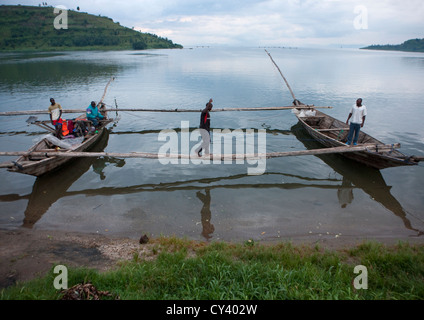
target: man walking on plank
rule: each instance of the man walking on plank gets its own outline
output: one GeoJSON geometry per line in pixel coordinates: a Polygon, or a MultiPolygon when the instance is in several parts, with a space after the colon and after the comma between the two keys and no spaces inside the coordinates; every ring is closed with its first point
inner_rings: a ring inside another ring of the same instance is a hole
{"type": "Polygon", "coordinates": [[[199,157],[201,157],[201,153],[204,148],[205,152],[205,155],[211,153],[209,152],[210,138],[210,111],[211,111],[213,107],[212,102],[213,102],[212,98],[211,98],[202,112],[200,118],[200,126],[199,124],[200,131],[202,138],[202,143],[199,148],[195,150],[199,157]]]}

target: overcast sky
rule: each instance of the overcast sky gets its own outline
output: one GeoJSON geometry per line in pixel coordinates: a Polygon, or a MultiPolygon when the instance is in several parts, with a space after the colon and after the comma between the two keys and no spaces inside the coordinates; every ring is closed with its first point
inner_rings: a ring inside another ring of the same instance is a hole
{"type": "MultiPolygon", "coordinates": [[[[320,46],[361,46],[373,44],[399,44],[411,38],[424,38],[424,0],[263,0],[130,0],[126,1],[106,0],[65,0],[51,1],[47,0],[49,6],[62,5],[69,9],[75,10],[78,5],[81,12],[87,12],[91,14],[107,16],[124,26],[166,37],[186,47],[194,45],[264,46],[290,46],[297,47],[320,46]]],[[[0,0],[0,4],[40,5],[43,1],[22,0],[18,1],[0,0]]]]}

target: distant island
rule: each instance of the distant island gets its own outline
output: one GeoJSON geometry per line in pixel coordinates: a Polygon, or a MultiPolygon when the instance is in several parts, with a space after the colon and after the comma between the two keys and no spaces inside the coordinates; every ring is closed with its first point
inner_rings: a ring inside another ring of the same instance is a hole
{"type": "Polygon", "coordinates": [[[408,40],[403,43],[399,45],[373,45],[366,47],[360,49],[375,50],[384,50],[397,51],[418,52],[424,52],[424,39],[410,39],[412,40],[408,40]]]}
{"type": "Polygon", "coordinates": [[[17,51],[26,50],[30,51],[71,50],[134,50],[176,48],[184,48],[179,44],[175,44],[170,40],[153,34],[140,32],[123,26],[109,18],[71,10],[66,11],[68,29],[54,27],[55,18],[59,24],[64,22],[59,20],[61,12],[54,13],[54,7],[20,6],[0,5],[0,51],[17,51]]]}

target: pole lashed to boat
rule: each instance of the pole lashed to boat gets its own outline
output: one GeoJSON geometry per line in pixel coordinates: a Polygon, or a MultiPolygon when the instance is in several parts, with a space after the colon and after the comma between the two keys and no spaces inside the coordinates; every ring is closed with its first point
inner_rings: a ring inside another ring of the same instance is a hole
{"type": "MultiPolygon", "coordinates": [[[[295,96],[288,82],[285,77],[276,63],[273,59],[270,53],[266,50],[265,51],[270,58],[272,62],[279,72],[286,84],[292,96],[294,101],[296,102],[298,101],[295,96]]],[[[297,103],[296,104],[297,106],[297,103]]]]}
{"type": "MultiPolygon", "coordinates": [[[[274,158],[292,156],[313,155],[337,153],[354,152],[362,151],[379,152],[389,151],[395,148],[400,148],[400,143],[389,145],[378,145],[372,144],[357,146],[351,146],[315,149],[309,150],[303,150],[284,152],[259,153],[255,154],[222,154],[216,155],[212,154],[208,156],[201,157],[201,159],[220,160],[234,160],[260,158],[274,158]]],[[[35,152],[22,151],[0,152],[0,156],[14,156],[37,157],[105,157],[128,158],[145,158],[149,159],[172,158],[183,159],[198,158],[198,155],[180,154],[167,154],[138,152],[120,153],[106,152],[74,152],[61,149],[57,151],[33,151],[35,152]]]]}
{"type": "MultiPolygon", "coordinates": [[[[331,109],[331,106],[323,106],[305,105],[300,106],[291,106],[269,107],[257,107],[225,108],[216,108],[210,111],[213,112],[222,112],[253,111],[266,111],[281,110],[304,109],[331,109]]],[[[202,109],[186,109],[177,107],[172,109],[160,109],[138,108],[110,108],[102,109],[102,111],[111,112],[115,111],[118,112],[122,111],[129,112],[182,112],[180,113],[188,112],[197,113],[202,111],[202,109]]],[[[9,116],[32,115],[39,115],[48,114],[48,112],[44,110],[25,110],[27,111],[22,111],[0,112],[0,116],[9,116]]],[[[63,109],[63,113],[85,113],[85,109],[63,109]]]]}

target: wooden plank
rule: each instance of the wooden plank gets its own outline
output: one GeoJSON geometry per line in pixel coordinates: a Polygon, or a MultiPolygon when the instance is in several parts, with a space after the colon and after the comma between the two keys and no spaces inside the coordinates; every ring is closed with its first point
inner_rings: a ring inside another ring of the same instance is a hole
{"type": "Polygon", "coordinates": [[[339,131],[343,130],[346,131],[349,131],[349,128],[330,128],[328,129],[315,129],[316,131],[323,132],[339,131]]]}
{"type": "Polygon", "coordinates": [[[55,130],[51,128],[47,125],[47,120],[45,123],[41,122],[36,122],[32,123],[52,133],[56,133],[56,130],[55,130]]]}
{"type": "MultiPolygon", "coordinates": [[[[262,111],[281,110],[304,109],[316,109],[325,108],[329,109],[333,107],[329,106],[323,106],[305,105],[300,106],[293,106],[271,107],[263,107],[241,108],[224,108],[212,109],[211,112],[220,112],[243,111],[262,111]]],[[[182,109],[178,108],[172,109],[157,109],[135,108],[113,108],[101,110],[108,112],[118,111],[135,112],[196,112],[200,112],[204,109],[182,109]]],[[[12,116],[27,115],[48,114],[47,110],[32,110],[27,111],[22,111],[0,112],[0,116],[12,116]]],[[[62,109],[63,113],[84,113],[87,111],[84,109],[62,109]]]]}
{"type": "MultiPolygon", "coordinates": [[[[323,106],[305,105],[303,106],[293,106],[271,107],[257,107],[247,108],[249,107],[241,108],[214,108],[209,112],[224,112],[245,111],[264,111],[281,110],[304,109],[329,108],[327,109],[333,108],[330,106],[323,106]]],[[[179,108],[173,109],[130,109],[126,108],[124,109],[106,109],[106,111],[126,111],[131,112],[129,111],[140,112],[200,112],[204,109],[177,109],[179,108]]]]}
{"type": "MultiPolygon", "coordinates": [[[[48,115],[48,114],[47,110],[30,110],[26,111],[20,111],[4,112],[0,112],[0,116],[11,116],[28,115],[32,115],[43,114],[48,115]]],[[[85,110],[83,110],[77,109],[79,110],[73,109],[63,109],[62,112],[65,113],[79,113],[84,112],[85,114],[85,110]]]]}
{"type": "MultiPolygon", "coordinates": [[[[329,148],[283,152],[278,152],[255,154],[231,154],[215,155],[211,154],[209,157],[211,160],[216,159],[227,160],[231,159],[235,160],[257,158],[273,158],[291,156],[314,155],[323,154],[340,153],[364,151],[376,151],[380,152],[389,151],[400,147],[399,143],[391,145],[377,145],[373,144],[357,146],[345,146],[329,148]]],[[[152,159],[167,158],[190,159],[197,156],[196,155],[170,154],[163,154],[140,152],[121,153],[103,152],[74,152],[62,151],[43,152],[27,152],[29,151],[17,152],[0,152],[0,156],[23,156],[46,157],[106,157],[129,158],[147,158],[152,159]]]]}
{"type": "Polygon", "coordinates": [[[6,162],[2,162],[4,163],[0,163],[0,168],[13,168],[15,165],[12,163],[6,162]]]}
{"type": "Polygon", "coordinates": [[[343,146],[337,147],[316,149],[306,150],[287,152],[276,152],[268,154],[270,158],[271,157],[298,156],[305,155],[317,155],[324,154],[343,153],[358,152],[362,151],[379,152],[385,152],[393,150],[396,148],[400,148],[400,144],[398,143],[392,145],[385,145],[367,144],[355,146],[343,146]]]}

